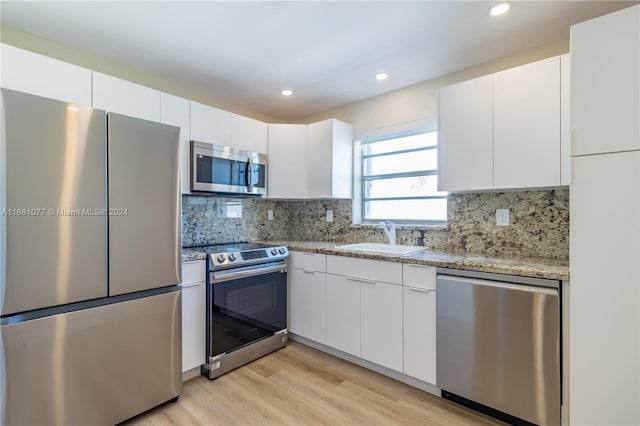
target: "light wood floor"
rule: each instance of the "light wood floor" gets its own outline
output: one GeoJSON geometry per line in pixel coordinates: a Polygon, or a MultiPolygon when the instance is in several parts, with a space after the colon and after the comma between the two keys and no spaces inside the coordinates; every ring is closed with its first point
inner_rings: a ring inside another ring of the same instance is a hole
{"type": "Polygon", "coordinates": [[[126,422],[128,426],[139,425],[340,425],[497,425],[501,423],[478,413],[368,370],[290,340],[287,347],[266,356],[212,381],[200,376],[185,383],[178,403],[168,403],[126,422]]]}

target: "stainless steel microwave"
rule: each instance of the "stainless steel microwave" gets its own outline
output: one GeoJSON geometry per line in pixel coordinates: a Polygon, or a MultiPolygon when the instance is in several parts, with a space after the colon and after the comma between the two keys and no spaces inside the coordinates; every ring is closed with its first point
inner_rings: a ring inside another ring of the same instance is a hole
{"type": "Polygon", "coordinates": [[[266,194],[267,171],[267,158],[265,154],[236,149],[230,147],[195,141],[191,141],[191,192],[219,193],[239,195],[249,195],[258,196],[266,194]]]}

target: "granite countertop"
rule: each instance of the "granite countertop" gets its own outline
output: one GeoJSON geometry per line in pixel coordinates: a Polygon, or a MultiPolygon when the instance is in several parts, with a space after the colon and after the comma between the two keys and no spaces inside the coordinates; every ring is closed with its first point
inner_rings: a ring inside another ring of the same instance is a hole
{"type": "Polygon", "coordinates": [[[550,279],[569,280],[569,264],[567,259],[562,259],[519,257],[497,257],[439,252],[428,250],[402,255],[362,251],[334,248],[342,243],[298,241],[270,241],[271,244],[282,245],[287,245],[290,250],[382,260],[427,265],[446,268],[459,269],[550,279]]]}
{"type": "MultiPolygon", "coordinates": [[[[446,268],[459,269],[540,278],[563,280],[569,280],[569,264],[567,259],[561,259],[520,257],[495,257],[476,255],[438,252],[428,250],[402,255],[363,251],[357,251],[335,248],[342,243],[307,241],[268,241],[269,244],[278,245],[286,245],[291,250],[380,260],[427,265],[446,268]]],[[[206,259],[206,254],[196,249],[183,248],[182,253],[182,262],[206,259]]]]}

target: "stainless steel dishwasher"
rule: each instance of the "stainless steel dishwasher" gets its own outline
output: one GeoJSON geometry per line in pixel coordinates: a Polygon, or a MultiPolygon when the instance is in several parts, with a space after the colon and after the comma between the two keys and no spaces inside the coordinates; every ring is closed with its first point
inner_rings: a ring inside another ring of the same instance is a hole
{"type": "Polygon", "coordinates": [[[437,272],[437,384],[442,390],[443,397],[469,406],[515,424],[557,425],[561,423],[561,374],[560,281],[552,280],[439,268],[437,272]]]}

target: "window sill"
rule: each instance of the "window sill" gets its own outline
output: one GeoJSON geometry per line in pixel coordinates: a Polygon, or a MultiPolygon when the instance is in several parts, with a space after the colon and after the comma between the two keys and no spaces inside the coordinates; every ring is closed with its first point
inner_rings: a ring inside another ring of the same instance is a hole
{"type": "MultiPolygon", "coordinates": [[[[405,229],[408,230],[427,230],[431,231],[438,230],[445,230],[448,228],[447,224],[408,224],[396,223],[396,229],[401,230],[405,229]]],[[[379,229],[378,222],[374,223],[353,223],[349,226],[353,229],[379,229]]]]}

